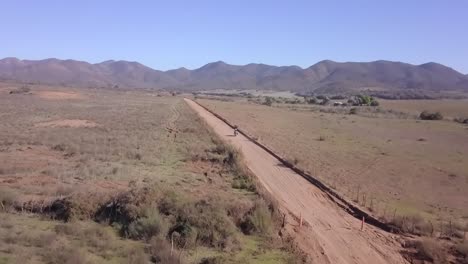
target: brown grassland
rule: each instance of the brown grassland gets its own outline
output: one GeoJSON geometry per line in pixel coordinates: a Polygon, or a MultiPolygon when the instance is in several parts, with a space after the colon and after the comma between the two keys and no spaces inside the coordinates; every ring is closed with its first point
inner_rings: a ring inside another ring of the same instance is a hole
{"type": "Polygon", "coordinates": [[[432,112],[441,112],[446,119],[452,120],[455,118],[468,118],[468,100],[454,100],[444,99],[442,100],[380,100],[381,106],[385,109],[393,109],[393,110],[406,112],[415,115],[419,115],[422,111],[426,110],[432,112]]]}
{"type": "Polygon", "coordinates": [[[8,94],[16,84],[2,83],[0,90],[0,263],[146,263],[151,262],[162,263],[292,263],[294,257],[273,234],[277,224],[273,214],[271,204],[260,197],[251,178],[240,169],[235,151],[222,144],[179,97],[153,93],[64,88],[35,85],[23,93],[8,94]],[[175,245],[172,253],[171,240],[175,245]]]}
{"type": "Polygon", "coordinates": [[[198,101],[234,123],[282,156],[288,159],[298,167],[317,177],[349,199],[372,211],[376,215],[391,221],[401,216],[423,218],[434,223],[455,223],[462,224],[468,220],[468,126],[447,120],[437,121],[423,121],[415,118],[423,110],[438,110],[449,116],[467,115],[468,111],[467,101],[384,101],[380,110],[370,110],[365,107],[358,108],[356,114],[349,114],[350,107],[317,106],[274,104],[270,107],[240,99],[235,101],[231,98],[227,100],[198,99],[198,101]]]}

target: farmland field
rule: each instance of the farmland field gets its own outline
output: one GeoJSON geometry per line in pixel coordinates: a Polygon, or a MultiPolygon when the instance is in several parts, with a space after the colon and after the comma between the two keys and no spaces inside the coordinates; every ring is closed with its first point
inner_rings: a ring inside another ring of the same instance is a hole
{"type": "MultiPolygon", "coordinates": [[[[270,107],[240,100],[232,102],[218,100],[200,99],[199,102],[231,121],[296,165],[322,180],[337,191],[372,211],[381,218],[393,218],[399,215],[418,215],[427,219],[436,219],[444,221],[466,219],[468,215],[468,198],[466,194],[468,187],[468,127],[451,121],[423,121],[408,117],[398,118],[393,115],[387,117],[383,114],[378,116],[350,115],[348,110],[329,112],[330,108],[325,108],[321,111],[298,105],[288,106],[274,105],[270,107]]],[[[403,101],[409,107],[401,109],[391,102],[384,102],[383,105],[403,111],[407,109],[420,110],[420,106],[412,106],[410,101],[403,101]]],[[[462,109],[461,114],[467,113],[467,105],[457,102],[457,109],[462,109]]],[[[430,101],[436,105],[439,101],[430,101]]],[[[444,102],[446,108],[450,106],[444,102]]]]}
{"type": "Polygon", "coordinates": [[[36,85],[27,93],[9,94],[10,90],[18,88],[13,84],[1,84],[0,96],[0,263],[144,263],[158,259],[165,263],[199,263],[204,258],[231,263],[283,263],[292,261],[293,255],[280,248],[284,246],[269,235],[276,224],[264,200],[259,197],[248,177],[236,168],[235,164],[223,162],[230,152],[204,125],[196,114],[192,112],[181,98],[165,94],[52,87],[36,85]],[[252,212],[263,217],[262,229],[254,223],[245,228],[246,221],[255,221],[252,212]],[[172,254],[170,241],[174,241],[174,254],[172,254]]]}

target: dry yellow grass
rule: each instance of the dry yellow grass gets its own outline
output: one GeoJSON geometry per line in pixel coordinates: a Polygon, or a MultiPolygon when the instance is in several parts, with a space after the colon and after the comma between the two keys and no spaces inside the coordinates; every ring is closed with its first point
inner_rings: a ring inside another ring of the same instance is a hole
{"type": "MultiPolygon", "coordinates": [[[[230,259],[242,258],[251,263],[251,256],[261,248],[262,253],[254,258],[260,262],[283,263],[290,257],[289,253],[267,245],[269,241],[258,235],[245,235],[226,210],[243,206],[248,209],[259,197],[251,191],[233,187],[238,175],[232,170],[223,167],[222,155],[218,155],[222,162],[210,161],[220,143],[180,97],[159,95],[140,91],[119,91],[32,86],[30,93],[8,94],[15,84],[0,84],[0,220],[0,263],[12,263],[21,262],[23,258],[34,259],[35,263],[64,263],[63,258],[71,258],[81,253],[89,263],[145,263],[153,253],[145,251],[145,241],[136,242],[122,239],[113,234],[108,240],[100,239],[110,247],[102,247],[98,238],[92,241],[80,235],[59,234],[66,247],[56,250],[56,243],[41,242],[39,238],[56,236],[52,231],[34,233],[17,240],[3,234],[15,229],[23,233],[45,227],[57,226],[58,222],[40,221],[40,217],[27,214],[30,209],[36,209],[65,197],[72,205],[65,205],[72,210],[72,225],[93,226],[95,233],[112,227],[97,225],[91,222],[101,206],[119,193],[147,188],[173,190],[178,200],[187,199],[186,209],[197,203],[209,205],[226,224],[221,227],[232,226],[232,237],[222,237],[228,241],[243,241],[251,246],[240,247],[234,252],[200,244],[184,251],[182,257],[186,263],[199,263],[201,258],[209,256],[226,256],[230,259]],[[30,240],[38,240],[42,244],[30,249],[30,240]],[[58,254],[43,255],[50,251],[58,254]],[[10,221],[1,221],[9,217],[10,221]]],[[[166,217],[168,223],[174,224],[178,211],[166,217]]],[[[212,219],[197,218],[195,224],[202,225],[212,219]]],[[[212,225],[205,225],[206,235],[211,232],[212,225]]],[[[154,203],[156,197],[149,197],[154,203]]],[[[161,234],[163,241],[167,234],[161,234]]]]}
{"type": "Polygon", "coordinates": [[[339,192],[369,207],[378,215],[390,217],[394,214],[421,214],[426,217],[440,216],[446,219],[453,217],[468,216],[468,196],[465,192],[468,188],[468,135],[466,126],[448,121],[422,121],[411,119],[386,118],[382,117],[376,118],[334,113],[322,113],[314,111],[294,111],[284,108],[263,106],[246,102],[224,102],[212,100],[199,100],[204,104],[216,112],[224,116],[288,159],[297,161],[298,166],[321,179],[339,192]]]}
{"type": "Polygon", "coordinates": [[[468,118],[468,100],[445,100],[379,100],[383,109],[390,109],[398,111],[407,112],[411,114],[418,115],[425,110],[432,112],[440,112],[444,117],[448,119],[459,118],[468,118]]]}

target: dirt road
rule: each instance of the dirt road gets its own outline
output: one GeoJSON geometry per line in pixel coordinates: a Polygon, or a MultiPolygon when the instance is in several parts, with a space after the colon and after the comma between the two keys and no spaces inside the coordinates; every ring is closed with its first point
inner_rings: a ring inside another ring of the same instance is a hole
{"type": "Polygon", "coordinates": [[[331,263],[335,264],[346,263],[407,263],[399,252],[401,248],[395,239],[394,235],[385,232],[371,226],[365,226],[364,231],[360,230],[361,222],[347,213],[336,205],[330,198],[319,189],[291,170],[281,165],[278,160],[243,136],[232,137],[233,130],[222,121],[191,100],[185,99],[189,106],[197,112],[213,129],[222,139],[241,150],[245,158],[246,164],[270,193],[279,201],[281,207],[298,217],[301,215],[306,225],[301,227],[297,235],[302,249],[308,253],[314,263],[331,263]]]}

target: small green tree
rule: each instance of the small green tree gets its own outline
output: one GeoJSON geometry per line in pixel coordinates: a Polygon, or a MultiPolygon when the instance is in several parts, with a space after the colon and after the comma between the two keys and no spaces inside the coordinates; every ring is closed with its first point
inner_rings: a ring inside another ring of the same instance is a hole
{"type": "Polygon", "coordinates": [[[373,99],[371,96],[365,95],[357,95],[357,97],[359,105],[370,105],[373,99]]]}

